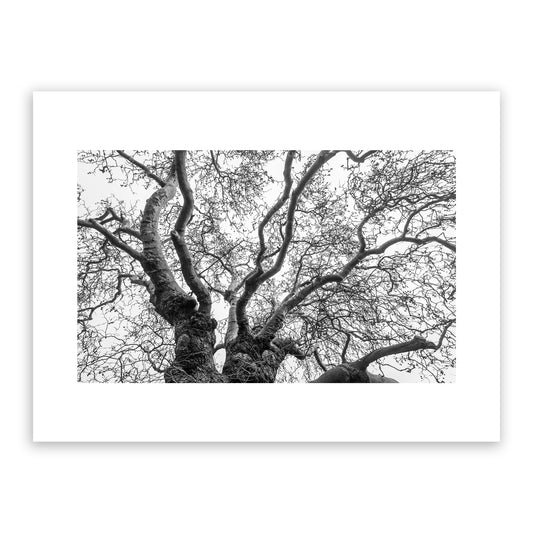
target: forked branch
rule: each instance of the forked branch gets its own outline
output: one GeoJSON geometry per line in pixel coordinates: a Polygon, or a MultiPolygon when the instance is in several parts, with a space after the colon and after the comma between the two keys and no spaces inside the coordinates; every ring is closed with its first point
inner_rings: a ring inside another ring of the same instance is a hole
{"type": "Polygon", "coordinates": [[[192,216],[194,208],[194,195],[187,176],[186,165],[186,151],[174,151],[175,171],[178,185],[183,198],[183,204],[176,221],[174,229],[171,233],[171,238],[177,253],[180,262],[182,273],[187,284],[197,298],[199,303],[199,311],[208,315],[210,314],[212,302],[210,294],[207,288],[198,275],[194,266],[192,257],[185,241],[185,235],[187,226],[192,216]]]}
{"type": "Polygon", "coordinates": [[[339,365],[325,372],[314,381],[314,383],[336,383],[371,382],[366,370],[370,364],[384,357],[396,354],[427,349],[435,349],[438,347],[433,343],[419,336],[415,336],[412,340],[375,350],[356,361],[339,365]]]}
{"type": "Polygon", "coordinates": [[[283,193],[276,203],[267,214],[259,228],[260,250],[256,260],[256,268],[246,279],[244,290],[237,302],[236,309],[237,320],[240,332],[248,330],[248,322],[246,314],[246,308],[247,304],[260,285],[278,273],[281,269],[293,237],[295,216],[297,206],[301,195],[307,185],[316,174],[337,152],[323,149],[319,154],[311,166],[307,170],[290,196],[282,243],[272,266],[267,271],[263,271],[261,264],[265,250],[263,231],[267,223],[286,201],[292,184],[292,179],[290,174],[295,151],[290,151],[287,155],[284,169],[285,187],[283,193]]]}

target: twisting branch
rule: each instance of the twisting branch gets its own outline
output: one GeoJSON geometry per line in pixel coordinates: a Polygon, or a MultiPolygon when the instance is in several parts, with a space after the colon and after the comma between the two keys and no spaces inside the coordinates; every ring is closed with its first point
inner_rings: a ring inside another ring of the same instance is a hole
{"type": "Polygon", "coordinates": [[[323,372],[327,372],[328,370],[321,358],[319,353],[318,348],[315,347],[312,353],[317,363],[322,370],[323,372]]]}
{"type": "Polygon", "coordinates": [[[372,155],[378,151],[376,150],[370,150],[366,152],[361,155],[355,155],[352,151],[348,150],[345,150],[345,152],[349,157],[354,162],[359,164],[365,162],[366,159],[372,155]]]}
{"type": "Polygon", "coordinates": [[[436,344],[419,336],[415,336],[412,340],[386,347],[377,349],[373,351],[354,362],[347,362],[343,358],[343,363],[325,372],[313,382],[387,382],[396,381],[386,378],[382,379],[367,372],[368,366],[382,358],[392,355],[413,351],[424,350],[438,350],[442,345],[444,339],[449,329],[455,321],[455,318],[447,321],[437,343],[436,344]]]}
{"type": "Polygon", "coordinates": [[[148,282],[138,283],[145,285],[149,292],[151,301],[154,305],[158,313],[172,323],[180,307],[187,312],[196,306],[196,301],[192,298],[177,284],[165,258],[159,234],[158,224],[161,211],[176,192],[176,183],[171,177],[165,186],[153,193],[147,201],[142,216],[140,232],[123,225],[111,232],[104,224],[114,221],[124,224],[124,217],[118,215],[113,209],[108,207],[102,216],[86,220],[78,219],[77,223],[79,227],[85,227],[94,229],[101,233],[110,244],[126,253],[139,262],[151,281],[148,286],[148,282]],[[142,253],[136,250],[118,237],[119,233],[126,233],[142,241],[143,247],[142,253]]]}
{"type": "Polygon", "coordinates": [[[260,252],[256,261],[256,270],[246,279],[244,291],[237,302],[236,311],[240,331],[248,331],[248,321],[246,315],[246,305],[262,283],[276,275],[281,269],[293,237],[295,214],[299,199],[306,186],[316,174],[337,152],[324,150],[319,153],[316,159],[306,172],[290,196],[283,240],[276,258],[271,268],[263,272],[260,264],[264,254],[264,240],[262,240],[262,231],[272,216],[279,210],[286,200],[292,184],[290,173],[294,156],[294,151],[289,152],[286,159],[284,171],[285,183],[284,191],[281,197],[267,214],[259,231],[260,243],[260,252]]]}
{"type": "Polygon", "coordinates": [[[293,182],[291,174],[293,160],[296,153],[296,151],[292,150],[287,152],[284,168],[284,190],[274,205],[270,209],[260,223],[258,228],[259,244],[260,244],[259,251],[256,258],[256,264],[259,268],[263,259],[266,249],[264,234],[264,230],[267,225],[276,212],[283,206],[289,197],[289,195],[293,182]]]}
{"type": "Polygon", "coordinates": [[[382,348],[375,350],[351,364],[357,365],[357,369],[365,370],[372,363],[386,356],[425,349],[436,349],[436,345],[432,342],[425,339],[419,336],[416,336],[409,341],[382,348]]]}
{"type": "Polygon", "coordinates": [[[278,255],[273,265],[270,269],[258,277],[259,285],[280,271],[286,256],[290,244],[292,240],[294,229],[294,224],[296,208],[300,197],[304,189],[320,169],[334,156],[336,152],[325,150],[320,152],[317,158],[304,175],[292,193],[288,208],[284,238],[278,255]]]}
{"type": "Polygon", "coordinates": [[[341,361],[344,363],[348,362],[347,361],[346,356],[347,352],[351,339],[351,334],[346,332],[345,331],[346,339],[345,344],[342,351],[341,356],[341,361]]]}
{"type": "Polygon", "coordinates": [[[140,226],[140,231],[143,244],[143,258],[142,265],[154,285],[156,306],[171,322],[180,309],[188,311],[196,306],[195,300],[188,295],[176,282],[164,255],[158,228],[160,214],[162,210],[176,193],[176,173],[173,167],[168,181],[165,185],[150,196],[146,203],[140,226]]]}
{"type": "Polygon", "coordinates": [[[183,198],[183,204],[175,223],[175,230],[180,236],[184,236],[188,224],[192,216],[194,209],[194,196],[188,180],[186,169],[186,151],[174,151],[174,160],[176,177],[181,194],[183,198]]]}
{"type": "Polygon", "coordinates": [[[192,258],[185,240],[185,235],[187,226],[192,216],[194,208],[194,199],[193,192],[188,180],[185,163],[186,159],[186,151],[174,151],[175,165],[175,169],[177,180],[183,199],[183,204],[176,221],[174,229],[171,233],[171,237],[179,259],[183,275],[186,282],[198,299],[200,312],[210,315],[212,303],[210,293],[198,275],[194,267],[192,258]]]}
{"type": "MultiPolygon", "coordinates": [[[[436,242],[454,252],[456,251],[456,245],[438,237],[432,236],[422,238],[408,237],[403,232],[400,236],[389,239],[379,246],[370,249],[366,249],[366,243],[362,233],[364,224],[370,220],[376,213],[379,209],[374,209],[367,215],[359,225],[357,231],[359,238],[359,248],[356,254],[336,273],[316,277],[312,282],[301,286],[299,291],[294,294],[289,294],[280,304],[264,325],[259,335],[267,337],[273,336],[281,326],[286,315],[294,308],[301,303],[311,294],[329,283],[338,283],[343,281],[357,265],[367,257],[384,253],[389,247],[402,242],[415,244],[422,246],[432,242],[436,242]]],[[[444,197],[439,201],[445,201],[450,198],[444,197]]]]}
{"type": "Polygon", "coordinates": [[[212,163],[219,177],[221,178],[225,177],[224,175],[225,173],[227,177],[227,173],[223,172],[220,168],[220,167],[218,163],[218,154],[216,157],[212,150],[210,150],[210,154],[212,163]]]}
{"type": "Polygon", "coordinates": [[[371,382],[367,372],[367,367],[372,363],[386,356],[425,349],[435,349],[437,345],[428,341],[421,337],[415,336],[412,340],[375,350],[365,356],[354,362],[341,364],[327,371],[312,382],[317,383],[335,383],[342,382],[346,383],[355,382],[371,382]]]}
{"type": "Polygon", "coordinates": [[[119,155],[131,163],[135,166],[144,171],[147,176],[157,182],[162,188],[166,185],[165,181],[155,174],[147,167],[126,153],[122,150],[116,150],[119,155]]]}

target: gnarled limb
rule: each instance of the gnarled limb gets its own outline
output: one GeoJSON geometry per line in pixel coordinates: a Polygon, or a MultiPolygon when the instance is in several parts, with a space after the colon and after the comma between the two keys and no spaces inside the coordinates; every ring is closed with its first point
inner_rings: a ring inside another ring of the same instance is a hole
{"type": "Polygon", "coordinates": [[[282,363],[287,356],[291,355],[301,360],[311,355],[311,353],[302,351],[294,340],[287,338],[276,338],[268,343],[249,334],[241,334],[232,341],[226,344],[226,360],[223,369],[223,373],[231,383],[273,383],[282,363]]]}
{"type": "Polygon", "coordinates": [[[425,349],[436,349],[437,345],[421,337],[415,336],[412,340],[375,350],[356,361],[339,365],[327,371],[316,379],[313,383],[363,383],[376,382],[377,380],[371,380],[366,368],[372,363],[386,356],[425,349]]]}
{"type": "Polygon", "coordinates": [[[281,269],[293,237],[295,214],[299,199],[306,186],[316,174],[337,152],[336,151],[322,150],[306,172],[290,196],[283,240],[273,265],[266,271],[262,270],[261,263],[265,250],[263,232],[264,228],[270,219],[281,207],[287,199],[292,182],[290,172],[294,155],[294,151],[289,152],[286,159],[284,172],[285,182],[285,187],[282,195],[268,213],[259,228],[260,250],[256,262],[256,269],[246,280],[243,292],[237,302],[236,311],[239,330],[243,332],[248,330],[248,322],[246,314],[246,308],[247,304],[262,283],[276,275],[281,269]]]}
{"type": "Polygon", "coordinates": [[[155,294],[155,302],[159,312],[173,324],[179,314],[191,312],[196,306],[196,300],[190,296],[177,284],[165,258],[158,229],[159,217],[162,210],[176,193],[176,181],[174,168],[168,181],[165,185],[150,196],[146,203],[140,226],[140,232],[143,245],[143,259],[141,264],[153,283],[155,294]]]}
{"type": "Polygon", "coordinates": [[[289,195],[293,182],[291,174],[293,160],[296,152],[292,150],[287,152],[287,154],[284,166],[284,190],[274,205],[272,206],[258,226],[258,234],[260,247],[256,259],[256,265],[259,269],[266,250],[266,246],[264,238],[264,230],[267,225],[276,212],[283,206],[289,197],[289,195]]]}
{"type": "Polygon", "coordinates": [[[174,229],[171,233],[171,237],[179,259],[183,276],[187,284],[198,299],[199,305],[199,312],[203,313],[209,317],[212,303],[210,293],[196,272],[190,252],[185,241],[185,234],[187,226],[192,216],[194,205],[194,196],[188,180],[185,163],[186,159],[186,151],[174,151],[175,163],[175,171],[177,180],[183,199],[183,204],[176,221],[174,229]]]}

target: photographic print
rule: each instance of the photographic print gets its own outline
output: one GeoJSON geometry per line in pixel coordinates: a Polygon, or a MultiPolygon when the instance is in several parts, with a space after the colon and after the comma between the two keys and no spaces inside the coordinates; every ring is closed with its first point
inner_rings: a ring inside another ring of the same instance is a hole
{"type": "Polygon", "coordinates": [[[139,150],[79,151],[78,158],[78,380],[84,382],[142,383],[338,383],[453,382],[455,378],[455,277],[456,169],[454,153],[446,151],[353,150],[253,150],[157,151],[139,150]]]}
{"type": "Polygon", "coordinates": [[[499,92],[358,92],[268,91],[95,92],[38,92],[34,94],[34,297],[33,421],[35,441],[266,442],[496,441],[499,431],[499,92]],[[490,250],[492,260],[480,262],[480,250],[490,250]],[[50,232],[50,213],[62,215],[50,232]]]}

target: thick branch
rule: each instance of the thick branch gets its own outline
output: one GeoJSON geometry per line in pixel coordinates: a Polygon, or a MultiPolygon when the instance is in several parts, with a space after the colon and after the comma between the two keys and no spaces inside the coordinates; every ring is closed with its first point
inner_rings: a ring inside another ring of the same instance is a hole
{"type": "MultiPolygon", "coordinates": [[[[236,311],[238,324],[241,330],[248,330],[248,324],[246,314],[246,306],[249,301],[260,285],[278,273],[281,269],[293,237],[295,214],[299,199],[306,186],[315,175],[336,153],[335,151],[322,150],[319,154],[314,162],[309,168],[291,194],[288,209],[283,240],[280,249],[272,267],[263,273],[260,264],[264,250],[259,257],[256,270],[246,279],[245,288],[237,303],[236,311]]],[[[285,195],[290,189],[290,171],[294,155],[289,153],[286,160],[284,173],[285,179],[285,188],[284,192],[276,204],[272,207],[272,213],[267,213],[267,218],[265,225],[271,217],[286,201],[285,195]]],[[[260,250],[264,245],[261,240],[262,230],[260,230],[260,250]]]]}
{"type": "Polygon", "coordinates": [[[157,304],[168,317],[178,311],[180,307],[187,311],[196,306],[195,300],[186,294],[176,282],[164,255],[158,228],[159,218],[161,211],[176,192],[176,185],[175,178],[171,175],[167,184],[157,191],[147,200],[140,227],[140,231],[143,244],[144,259],[142,263],[145,271],[150,278],[154,286],[157,304]]]}
{"type": "Polygon", "coordinates": [[[284,169],[284,179],[285,185],[282,193],[274,205],[270,209],[260,223],[258,229],[259,245],[260,243],[259,251],[256,260],[256,265],[259,267],[263,259],[266,248],[264,237],[264,229],[274,215],[285,203],[289,197],[290,190],[293,182],[292,180],[291,173],[293,160],[296,152],[294,151],[288,151],[285,162],[284,169]]]}
{"type": "Polygon", "coordinates": [[[339,282],[344,278],[336,274],[317,277],[314,281],[304,286],[295,294],[283,300],[267,321],[258,335],[260,337],[269,338],[273,338],[280,328],[287,313],[301,303],[307,296],[328,283],[339,282]]]}
{"type": "Polygon", "coordinates": [[[226,344],[232,341],[237,337],[238,329],[236,314],[236,303],[234,299],[230,303],[230,307],[228,313],[227,326],[225,336],[225,340],[226,344]]]}
{"type": "Polygon", "coordinates": [[[185,240],[185,234],[187,226],[191,218],[194,208],[194,199],[193,192],[188,180],[185,163],[186,159],[186,151],[174,151],[176,174],[177,180],[183,199],[183,204],[176,221],[174,229],[171,233],[171,237],[178,256],[185,281],[197,298],[199,303],[199,311],[210,316],[212,301],[208,290],[197,274],[193,264],[193,261],[185,240]]]}
{"type": "Polygon", "coordinates": [[[342,383],[371,382],[367,372],[367,367],[372,363],[384,357],[391,355],[424,349],[437,349],[435,344],[417,336],[409,341],[378,349],[370,353],[354,362],[341,364],[327,371],[312,382],[319,383],[342,383]]]}
{"type": "Polygon", "coordinates": [[[236,339],[238,332],[238,327],[236,315],[236,291],[239,289],[243,282],[239,282],[237,277],[233,271],[232,274],[232,278],[229,287],[224,294],[224,298],[230,305],[228,313],[227,324],[225,336],[225,343],[227,344],[236,339]]]}
{"type": "Polygon", "coordinates": [[[396,354],[424,349],[435,349],[436,345],[432,342],[425,340],[423,337],[415,336],[412,340],[387,347],[381,348],[373,351],[352,364],[357,366],[360,369],[365,369],[374,362],[384,357],[396,354]]]}
{"type": "Polygon", "coordinates": [[[290,199],[285,227],[285,235],[279,252],[273,266],[267,271],[262,274],[258,279],[259,285],[280,271],[287,254],[288,249],[293,237],[295,214],[299,199],[306,186],[319,170],[337,153],[325,150],[320,153],[315,161],[302,178],[293,192],[290,199]]]}
{"type": "Polygon", "coordinates": [[[327,284],[336,282],[337,283],[342,282],[349,274],[362,260],[371,255],[378,255],[384,252],[390,247],[398,243],[404,242],[424,245],[432,242],[436,242],[455,252],[456,245],[437,237],[415,238],[401,235],[387,241],[378,247],[366,250],[360,248],[357,254],[349,261],[336,273],[317,277],[315,280],[302,287],[296,294],[290,296],[281,302],[279,306],[267,321],[258,336],[272,337],[280,328],[287,313],[293,309],[307,298],[311,294],[327,284]]]}

